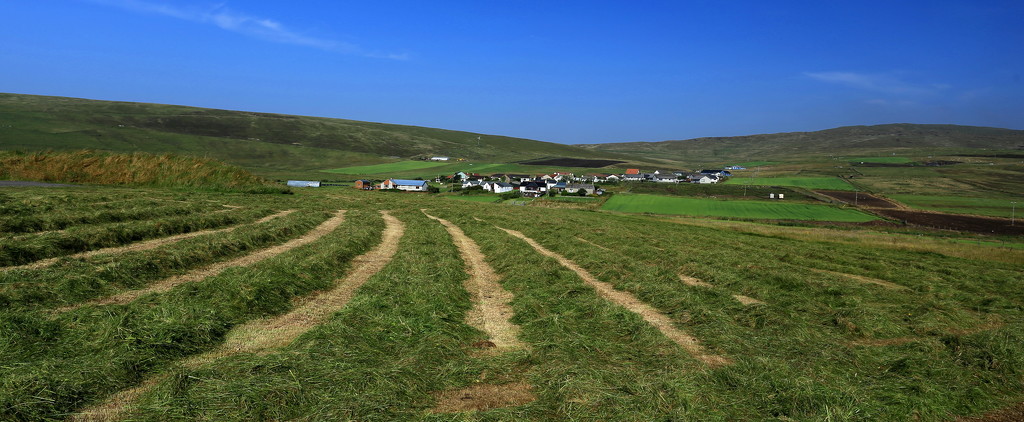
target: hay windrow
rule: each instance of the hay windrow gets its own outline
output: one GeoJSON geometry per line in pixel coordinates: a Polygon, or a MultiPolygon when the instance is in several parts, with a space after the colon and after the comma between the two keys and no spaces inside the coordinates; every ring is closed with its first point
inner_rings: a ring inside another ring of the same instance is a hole
{"type": "MultiPolygon", "coordinates": [[[[301,246],[314,242],[335,229],[344,221],[344,210],[339,210],[336,214],[303,236],[273,247],[263,249],[235,259],[221,262],[198,269],[183,275],[166,278],[141,289],[126,291],[116,295],[58,309],[57,312],[65,312],[88,305],[100,305],[123,304],[133,301],[140,297],[148,294],[166,292],[177,286],[215,276],[229,268],[247,266],[251,265],[301,246]]],[[[282,216],[293,211],[285,211],[266,218],[282,216]]]]}
{"type": "Polygon", "coordinates": [[[499,282],[500,278],[488,264],[478,245],[457,226],[446,220],[424,213],[428,217],[441,223],[453,238],[467,267],[469,275],[465,282],[466,289],[470,292],[473,306],[466,316],[466,323],[487,333],[497,351],[501,351],[525,346],[518,338],[520,327],[510,321],[513,312],[509,304],[513,298],[512,294],[503,288],[499,282]]]}
{"type": "Polygon", "coordinates": [[[502,230],[513,236],[525,241],[541,254],[555,259],[563,265],[577,273],[586,283],[594,288],[603,297],[637,314],[660,331],[671,340],[679,345],[695,358],[711,366],[720,366],[732,363],[727,357],[707,353],[704,348],[695,337],[675,327],[671,319],[666,315],[627,292],[617,290],[610,284],[599,280],[574,262],[544,247],[532,239],[517,231],[502,228],[502,230]]]}

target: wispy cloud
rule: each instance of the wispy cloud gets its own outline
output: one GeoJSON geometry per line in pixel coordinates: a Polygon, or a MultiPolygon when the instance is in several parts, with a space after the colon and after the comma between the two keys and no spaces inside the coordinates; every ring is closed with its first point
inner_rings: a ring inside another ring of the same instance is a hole
{"type": "Polygon", "coordinates": [[[909,82],[895,74],[889,73],[871,74],[865,73],[838,71],[830,72],[803,72],[804,76],[818,81],[837,84],[874,92],[893,95],[925,95],[936,94],[949,88],[949,85],[941,84],[929,84],[909,82]]]}
{"type": "Polygon", "coordinates": [[[143,0],[89,0],[95,3],[141,13],[155,14],[198,23],[213,25],[225,30],[272,42],[309,47],[339,53],[360,55],[368,57],[401,60],[409,59],[406,54],[382,53],[368,52],[351,43],[305,35],[291,29],[273,19],[253,16],[230,9],[223,3],[203,7],[173,5],[143,0]]]}

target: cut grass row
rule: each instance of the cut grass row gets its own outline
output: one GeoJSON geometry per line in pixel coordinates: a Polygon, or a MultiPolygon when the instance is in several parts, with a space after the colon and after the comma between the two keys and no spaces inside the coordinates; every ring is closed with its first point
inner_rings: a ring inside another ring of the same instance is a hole
{"type": "Polygon", "coordinates": [[[467,346],[484,335],[462,323],[471,303],[462,283],[466,276],[451,238],[438,223],[429,220],[416,209],[392,213],[407,225],[394,260],[358,290],[356,297],[327,323],[310,331],[282,350],[261,354],[242,354],[230,356],[198,368],[180,368],[141,399],[133,420],[156,420],[206,418],[220,420],[400,420],[423,415],[423,411],[431,406],[431,393],[462,383],[470,383],[481,370],[481,364],[467,357],[467,346]]]}
{"type": "Polygon", "coordinates": [[[14,270],[0,273],[0,306],[11,308],[27,306],[57,307],[78,304],[88,300],[142,287],[156,280],[182,274],[192,269],[247,253],[288,239],[305,232],[326,218],[323,212],[291,213],[262,224],[245,225],[227,233],[216,233],[188,239],[148,251],[111,254],[84,259],[67,260],[53,266],[32,270],[14,270]]]}
{"type": "Polygon", "coordinates": [[[319,241],[293,250],[253,266],[226,271],[215,277],[181,286],[167,293],[146,296],[128,304],[99,307],[85,307],[51,318],[38,311],[0,310],[1,361],[19,364],[0,367],[0,419],[27,420],[53,419],[134,384],[177,359],[211,349],[231,327],[256,317],[278,314],[290,308],[295,298],[328,286],[349,267],[351,258],[370,247],[379,240],[382,222],[375,214],[352,211],[343,226],[319,241]]]}
{"type": "MultiPolygon", "coordinates": [[[[682,316],[695,336],[737,358],[737,364],[690,380],[710,402],[694,406],[715,412],[694,417],[717,419],[759,419],[776,415],[813,420],[839,415],[846,419],[905,419],[916,413],[927,419],[942,419],[951,414],[968,414],[1018,394],[1022,386],[1015,365],[1024,359],[1024,349],[1006,346],[1020,339],[1022,296],[1013,290],[1022,283],[1020,271],[1009,265],[992,265],[926,254],[884,251],[730,234],[715,230],[659,230],[654,234],[641,218],[597,216],[574,212],[572,226],[601,228],[582,232],[551,224],[523,227],[527,233],[601,277],[672,315],[682,316]],[[681,286],[675,273],[681,270],[727,289],[767,301],[768,306],[743,307],[730,301],[725,293],[681,286]],[[830,268],[836,271],[878,277],[906,285],[912,290],[894,291],[843,277],[815,274],[809,268],[830,268]],[[904,346],[853,348],[846,345],[858,339],[909,337],[918,339],[904,346]],[[611,251],[580,243],[578,235],[611,251]],[[1016,321],[1007,326],[991,325],[993,321],[1016,321]],[[984,389],[969,380],[987,380],[984,389]]],[[[476,215],[491,214],[491,222],[517,218],[519,208],[498,214],[476,209],[476,215]]],[[[546,221],[560,221],[556,215],[546,221]]]]}
{"type": "Polygon", "coordinates": [[[227,209],[214,204],[164,205],[154,205],[147,200],[137,205],[125,204],[116,208],[97,211],[90,209],[51,211],[44,214],[36,213],[30,216],[24,216],[0,218],[0,232],[11,233],[24,233],[55,230],[62,230],[72,226],[81,225],[90,225],[148,219],[166,216],[179,216],[227,209]]]}
{"type": "Polygon", "coordinates": [[[851,209],[843,209],[825,205],[795,204],[782,201],[773,202],[761,201],[738,201],[692,198],[671,197],[639,194],[620,194],[612,197],[604,203],[601,209],[609,211],[716,217],[791,220],[803,220],[849,222],[862,222],[876,220],[876,217],[851,209]]]}
{"type": "Polygon", "coordinates": [[[44,233],[24,239],[0,239],[0,266],[13,266],[25,264],[44,259],[58,257],[108,247],[124,245],[132,242],[230,225],[250,221],[269,214],[268,209],[243,209],[197,215],[173,216],[141,221],[122,222],[89,226],[74,227],[64,231],[44,233]]]}

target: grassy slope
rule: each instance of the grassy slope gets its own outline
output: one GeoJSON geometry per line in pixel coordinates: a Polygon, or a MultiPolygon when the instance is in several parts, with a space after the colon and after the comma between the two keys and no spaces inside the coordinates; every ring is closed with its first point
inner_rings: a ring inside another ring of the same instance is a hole
{"type": "Polygon", "coordinates": [[[78,149],[87,148],[119,151],[174,152],[208,156],[247,167],[262,175],[282,174],[286,171],[315,170],[394,161],[389,156],[410,157],[436,154],[489,160],[494,162],[513,161],[550,156],[588,158],[614,158],[618,155],[565,145],[524,139],[429,128],[324,118],[210,109],[168,105],[103,101],[0,93],[0,149],[78,149]]]}
{"type": "Polygon", "coordinates": [[[1017,150],[1024,144],[1024,131],[981,127],[946,125],[891,124],[872,126],[851,126],[813,132],[798,132],[719,138],[704,138],[658,142],[640,142],[579,145],[598,151],[673,158],[695,165],[728,165],[738,161],[761,160],[777,160],[790,161],[796,158],[854,155],[858,157],[918,154],[923,160],[929,155],[952,155],[971,151],[991,154],[993,150],[1017,150]]]}

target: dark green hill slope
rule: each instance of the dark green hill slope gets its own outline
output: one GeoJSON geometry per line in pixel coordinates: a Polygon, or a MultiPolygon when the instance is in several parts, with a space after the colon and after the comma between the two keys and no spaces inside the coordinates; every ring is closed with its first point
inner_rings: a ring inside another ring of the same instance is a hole
{"type": "Polygon", "coordinates": [[[584,148],[611,153],[626,153],[644,156],[669,158],[689,163],[722,161],[771,160],[787,160],[826,156],[895,154],[941,155],[966,154],[999,151],[1017,151],[1024,154],[1024,131],[981,127],[949,125],[889,124],[872,126],[851,126],[812,132],[798,132],[730,137],[703,138],[657,142],[638,142],[577,145],[584,148]]]}
{"type": "Polygon", "coordinates": [[[179,153],[206,156],[243,166],[262,174],[288,170],[309,170],[393,161],[389,157],[407,158],[440,155],[498,162],[518,161],[542,157],[617,158],[621,155],[571,146],[525,139],[429,128],[324,118],[198,108],[182,106],[104,101],[0,93],[0,149],[96,149],[123,152],[179,153]]]}

